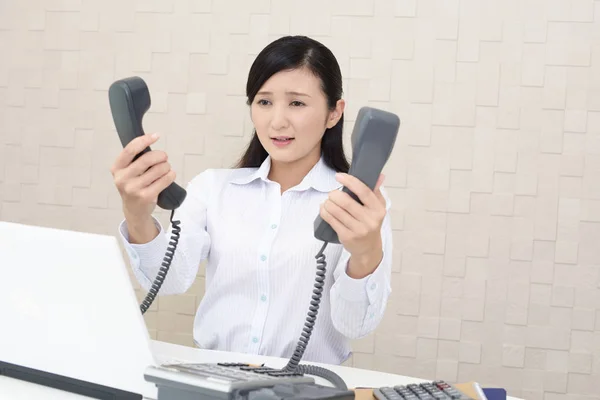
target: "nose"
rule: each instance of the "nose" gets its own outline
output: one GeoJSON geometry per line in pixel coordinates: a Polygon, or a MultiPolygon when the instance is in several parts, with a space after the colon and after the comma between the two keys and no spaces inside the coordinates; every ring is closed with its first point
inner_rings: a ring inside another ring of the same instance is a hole
{"type": "Polygon", "coordinates": [[[273,107],[272,110],[271,127],[275,130],[279,130],[283,129],[287,127],[289,123],[287,113],[286,108],[278,106],[280,107],[273,107]]]}

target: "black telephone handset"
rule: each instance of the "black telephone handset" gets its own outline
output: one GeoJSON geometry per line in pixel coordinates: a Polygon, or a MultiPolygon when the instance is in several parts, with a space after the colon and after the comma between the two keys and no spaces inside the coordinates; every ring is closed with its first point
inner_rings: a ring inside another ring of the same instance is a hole
{"type": "MultiPolygon", "coordinates": [[[[137,137],[145,134],[143,128],[142,121],[145,114],[149,109],[151,104],[151,99],[148,87],[142,78],[136,77],[130,77],[113,82],[108,91],[110,107],[116,129],[123,147],[137,137]]],[[[167,210],[174,210],[184,202],[187,192],[174,181],[158,195],[157,204],[160,208],[167,210]]],[[[151,151],[150,147],[148,147],[134,157],[134,161],[145,153],[151,151]]]]}
{"type": "MultiPolygon", "coordinates": [[[[351,137],[353,155],[349,173],[364,182],[369,188],[374,189],[379,176],[389,158],[395,143],[400,124],[398,116],[389,112],[369,107],[363,107],[359,111],[351,137]]],[[[317,216],[314,223],[314,236],[324,242],[317,256],[317,275],[306,321],[296,348],[287,365],[281,370],[281,374],[308,374],[323,377],[339,388],[346,389],[344,381],[336,374],[326,369],[310,365],[299,365],[311,335],[317,316],[325,278],[326,265],[324,251],[328,243],[340,243],[337,235],[328,223],[317,216]]],[[[109,87],[109,98],[112,115],[121,143],[125,146],[136,137],[143,135],[142,120],[151,103],[148,87],[142,78],[135,76],[116,81],[109,87]]],[[[186,191],[174,182],[158,196],[157,205],[164,209],[171,210],[171,222],[173,226],[173,235],[161,268],[148,294],[140,307],[142,314],[146,312],[155,298],[168,272],[179,238],[179,221],[173,221],[174,210],[182,204],[186,197],[186,191]]],[[[344,186],[342,190],[350,194],[356,201],[360,202],[357,196],[344,186]]],[[[149,147],[138,154],[136,158],[149,151],[149,147]]]]}
{"type": "MultiPolygon", "coordinates": [[[[135,76],[114,81],[109,88],[108,93],[110,108],[115,126],[123,148],[135,138],[145,134],[142,123],[145,113],[149,110],[151,103],[150,93],[146,83],[142,78],[135,76]]],[[[158,294],[170,267],[178,243],[180,228],[180,222],[173,220],[174,212],[185,200],[187,192],[174,181],[157,196],[157,205],[161,208],[171,211],[170,221],[173,227],[172,235],[161,267],[148,293],[140,306],[142,314],[146,312],[158,294]]],[[[145,149],[134,157],[133,162],[145,153],[151,151],[150,146],[145,149]]]]}
{"type": "MultiPolygon", "coordinates": [[[[359,110],[351,137],[351,141],[353,152],[349,175],[355,176],[373,191],[378,179],[393,149],[400,125],[400,120],[398,116],[390,112],[369,107],[364,107],[359,110]]],[[[339,238],[331,226],[318,215],[314,222],[315,237],[323,242],[340,244],[339,238]]],[[[348,193],[353,199],[362,204],[357,196],[344,186],[341,191],[348,193]]]]}

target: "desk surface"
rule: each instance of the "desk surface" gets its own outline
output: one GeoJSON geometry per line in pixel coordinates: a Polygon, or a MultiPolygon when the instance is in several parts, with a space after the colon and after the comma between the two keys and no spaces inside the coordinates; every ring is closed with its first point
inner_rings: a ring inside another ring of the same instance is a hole
{"type": "MultiPolygon", "coordinates": [[[[151,341],[151,348],[159,362],[174,361],[203,362],[223,362],[230,361],[254,363],[263,363],[276,368],[282,367],[287,363],[287,359],[207,350],[203,350],[157,341],[151,341]]],[[[335,372],[344,379],[349,388],[392,386],[400,384],[419,383],[427,380],[362,369],[313,363],[309,364],[322,366],[335,372]]],[[[23,400],[35,400],[39,399],[50,400],[76,400],[89,399],[85,397],[5,377],[0,375],[0,399],[23,400]]],[[[522,400],[514,397],[508,397],[508,400],[522,400]]],[[[317,378],[317,382],[325,382],[317,378]]]]}

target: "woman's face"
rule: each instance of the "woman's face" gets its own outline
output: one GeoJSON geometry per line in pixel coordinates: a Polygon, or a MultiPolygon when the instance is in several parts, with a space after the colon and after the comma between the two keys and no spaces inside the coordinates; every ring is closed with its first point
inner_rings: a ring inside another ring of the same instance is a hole
{"type": "Polygon", "coordinates": [[[255,97],[251,107],[251,117],[261,143],[273,160],[287,163],[297,161],[306,157],[320,157],[320,143],[325,129],[335,126],[343,113],[344,101],[339,100],[336,108],[332,111],[328,109],[326,96],[322,91],[319,79],[307,69],[303,68],[279,72],[266,81],[255,97]]]}

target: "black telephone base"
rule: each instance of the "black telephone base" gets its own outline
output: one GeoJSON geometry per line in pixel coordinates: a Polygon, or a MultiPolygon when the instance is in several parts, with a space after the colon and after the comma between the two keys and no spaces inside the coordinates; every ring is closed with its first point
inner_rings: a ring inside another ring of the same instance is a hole
{"type": "Polygon", "coordinates": [[[270,388],[264,388],[246,391],[241,391],[227,395],[223,394],[203,394],[200,398],[197,392],[185,389],[159,386],[157,400],[177,399],[178,400],[196,400],[200,399],[213,400],[223,400],[227,399],[246,400],[308,400],[312,399],[319,400],[355,400],[354,392],[349,390],[341,390],[313,384],[281,384],[270,388]]]}
{"type": "Polygon", "coordinates": [[[341,400],[354,399],[354,392],[346,388],[332,387],[325,386],[315,383],[314,378],[298,372],[292,372],[266,366],[254,366],[244,363],[184,363],[164,364],[158,367],[152,366],[148,368],[145,374],[145,379],[155,384],[158,390],[158,400],[176,399],[181,400],[213,399],[232,400],[319,399],[341,400]]]}
{"type": "Polygon", "coordinates": [[[355,395],[353,391],[349,390],[342,390],[314,384],[283,384],[277,385],[272,388],[265,388],[249,393],[246,398],[249,400],[277,400],[281,399],[294,400],[306,399],[333,400],[351,400],[355,399],[355,395]]]}

